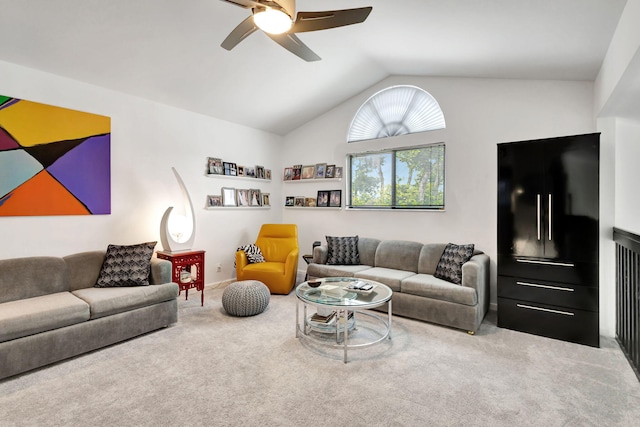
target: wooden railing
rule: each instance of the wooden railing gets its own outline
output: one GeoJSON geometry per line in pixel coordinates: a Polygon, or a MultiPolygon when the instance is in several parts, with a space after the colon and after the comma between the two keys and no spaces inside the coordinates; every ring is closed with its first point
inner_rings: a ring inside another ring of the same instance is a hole
{"type": "Polygon", "coordinates": [[[616,246],[616,338],[638,378],[640,379],[640,252],[640,236],[620,229],[614,228],[613,236],[616,246]]]}

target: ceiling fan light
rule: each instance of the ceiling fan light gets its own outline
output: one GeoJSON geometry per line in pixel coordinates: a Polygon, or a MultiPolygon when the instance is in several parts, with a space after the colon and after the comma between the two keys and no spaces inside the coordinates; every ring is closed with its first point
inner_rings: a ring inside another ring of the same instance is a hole
{"type": "Polygon", "coordinates": [[[257,12],[253,15],[255,24],[262,30],[271,34],[281,34],[289,30],[292,26],[292,20],[285,12],[275,9],[267,9],[263,11],[257,12]]]}

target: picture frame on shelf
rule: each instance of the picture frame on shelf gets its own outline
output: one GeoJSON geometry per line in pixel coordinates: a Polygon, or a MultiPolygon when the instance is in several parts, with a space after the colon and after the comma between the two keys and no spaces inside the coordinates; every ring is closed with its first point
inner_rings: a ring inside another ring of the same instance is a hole
{"type": "Polygon", "coordinates": [[[230,207],[233,206],[233,207],[237,206],[236,199],[236,192],[235,188],[229,187],[222,187],[221,191],[222,193],[222,206],[230,207]]]}
{"type": "Polygon", "coordinates": [[[216,174],[220,175],[224,173],[224,169],[222,160],[219,158],[208,157],[208,168],[207,173],[210,174],[216,174]]]}
{"type": "Polygon", "coordinates": [[[305,201],[304,206],[307,207],[316,207],[316,199],[312,197],[305,197],[305,201]]]}
{"type": "Polygon", "coordinates": [[[343,174],[343,167],[339,166],[336,166],[334,176],[336,178],[342,178],[343,174]]]}
{"type": "Polygon", "coordinates": [[[325,174],[325,178],[334,178],[335,176],[335,170],[336,166],[334,165],[327,165],[325,174]]]}
{"type": "Polygon", "coordinates": [[[236,194],[237,206],[245,207],[246,206],[250,206],[250,196],[249,189],[236,189],[236,194]]]}
{"type": "Polygon", "coordinates": [[[238,165],[237,168],[237,176],[245,176],[245,167],[240,165],[238,165]]]}
{"type": "Polygon", "coordinates": [[[316,206],[319,207],[328,207],[330,191],[325,191],[321,190],[317,192],[317,199],[316,206]]]}
{"type": "Polygon", "coordinates": [[[293,167],[293,171],[292,180],[300,180],[301,178],[302,169],[302,165],[294,165],[293,167]]]}
{"type": "Polygon", "coordinates": [[[295,198],[295,207],[304,207],[305,199],[305,197],[297,196],[295,198]]]}
{"type": "Polygon", "coordinates": [[[255,178],[256,176],[256,171],[255,167],[247,166],[245,168],[245,176],[252,178],[255,178]]]}
{"type": "Polygon", "coordinates": [[[302,179],[313,179],[315,176],[315,165],[306,165],[302,167],[301,178],[302,179]]]}
{"type": "Polygon", "coordinates": [[[271,180],[272,178],[272,173],[271,169],[265,169],[265,179],[267,180],[271,180]]]}
{"type": "Polygon", "coordinates": [[[295,203],[295,197],[293,196],[286,196],[285,202],[285,206],[288,207],[293,207],[295,203]]]}
{"type": "Polygon", "coordinates": [[[222,196],[220,195],[208,195],[207,198],[207,207],[218,207],[222,206],[222,196]]]}
{"type": "Polygon", "coordinates": [[[283,180],[285,181],[289,181],[293,179],[293,168],[289,167],[286,167],[284,170],[283,180]]]}
{"type": "Polygon", "coordinates": [[[258,189],[249,189],[249,205],[252,206],[257,207],[262,206],[262,202],[261,191],[258,189]]]}
{"type": "Polygon", "coordinates": [[[255,171],[255,178],[260,179],[265,179],[265,170],[263,166],[257,165],[256,164],[255,171]]]}
{"type": "Polygon", "coordinates": [[[262,206],[270,206],[270,193],[261,193],[262,201],[262,206]]]}
{"type": "Polygon", "coordinates": [[[237,176],[237,167],[236,163],[228,162],[223,162],[224,170],[224,175],[233,176],[237,176]]]}
{"type": "Polygon", "coordinates": [[[332,190],[330,191],[329,200],[329,207],[341,207],[342,203],[342,190],[332,190]]]}
{"type": "Polygon", "coordinates": [[[317,163],[315,167],[315,179],[324,179],[327,165],[326,163],[317,163]]]}

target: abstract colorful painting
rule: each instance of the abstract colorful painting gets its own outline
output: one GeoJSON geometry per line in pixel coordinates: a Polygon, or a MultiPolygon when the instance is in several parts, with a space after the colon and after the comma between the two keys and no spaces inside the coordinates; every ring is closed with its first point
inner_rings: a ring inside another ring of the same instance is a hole
{"type": "Polygon", "coordinates": [[[110,174],[110,118],[103,116],[12,98],[0,95],[0,216],[77,215],[110,214],[111,207],[110,174]]]}

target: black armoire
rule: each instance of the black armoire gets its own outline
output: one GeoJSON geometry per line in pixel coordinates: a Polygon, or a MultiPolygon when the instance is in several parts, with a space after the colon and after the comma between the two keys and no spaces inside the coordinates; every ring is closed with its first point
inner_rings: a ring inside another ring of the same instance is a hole
{"type": "Polygon", "coordinates": [[[506,328],[597,347],[599,343],[598,248],[599,230],[599,134],[591,134],[498,144],[498,326],[506,328]]]}

